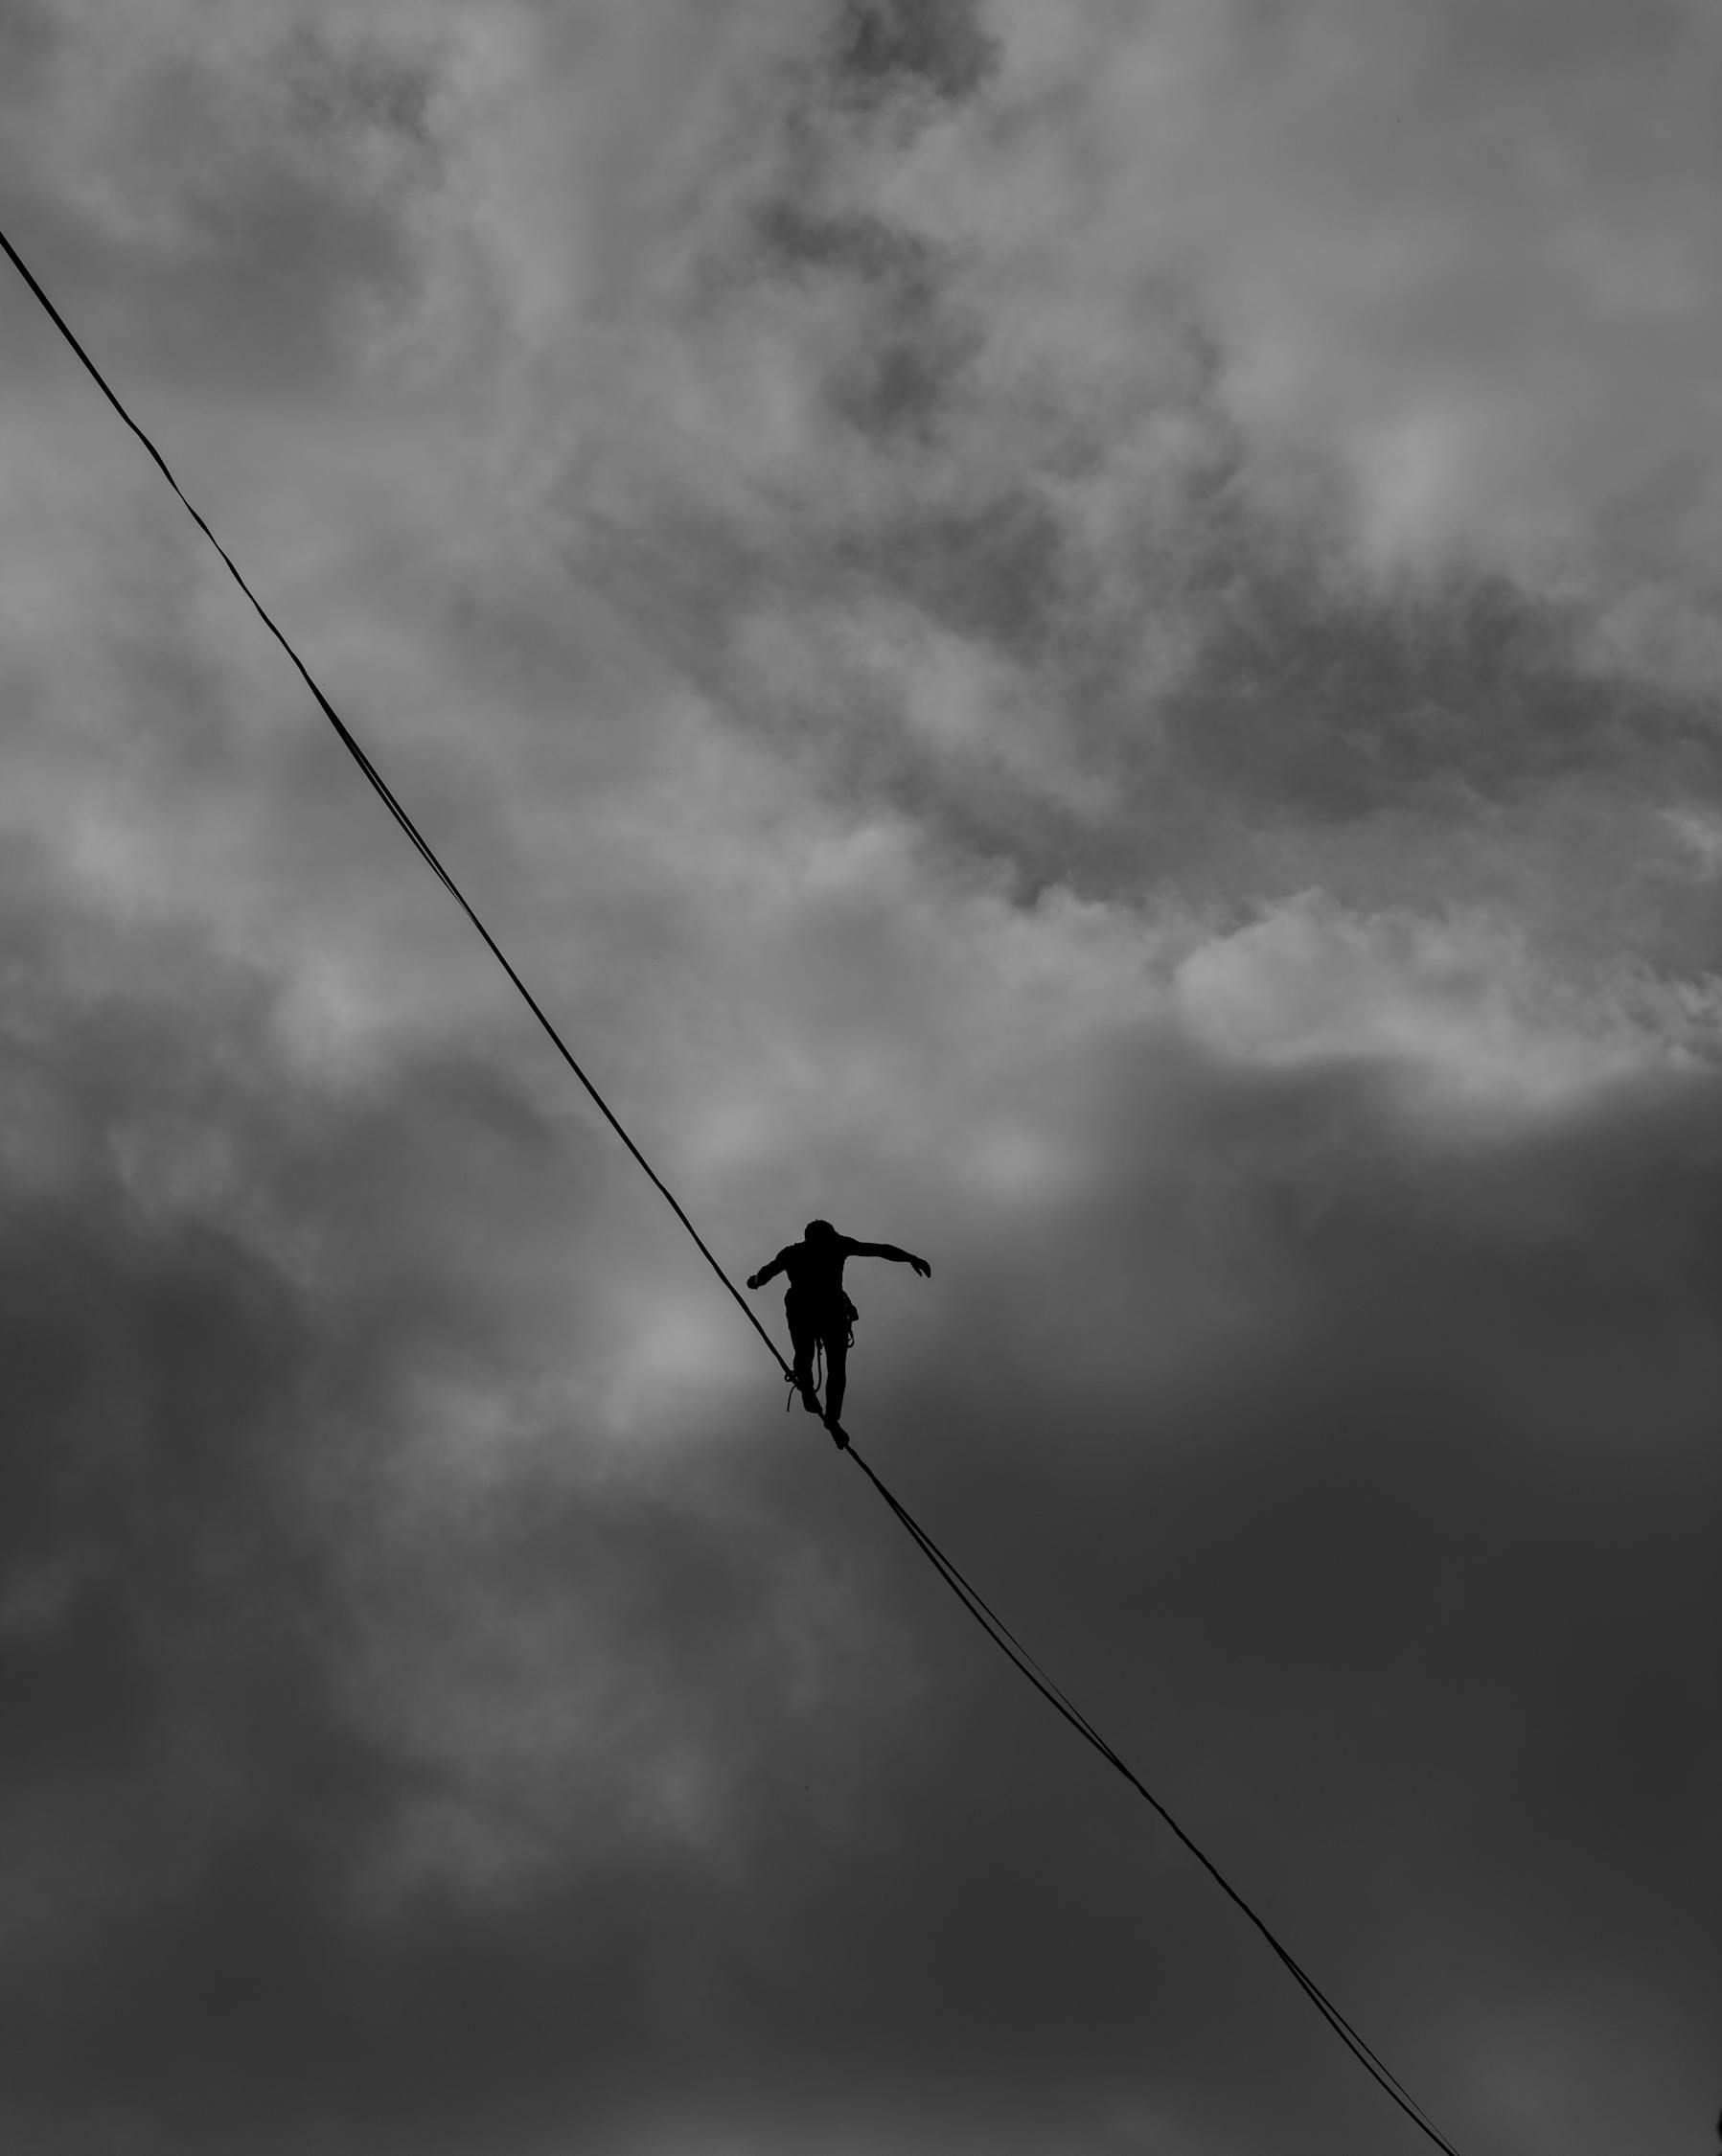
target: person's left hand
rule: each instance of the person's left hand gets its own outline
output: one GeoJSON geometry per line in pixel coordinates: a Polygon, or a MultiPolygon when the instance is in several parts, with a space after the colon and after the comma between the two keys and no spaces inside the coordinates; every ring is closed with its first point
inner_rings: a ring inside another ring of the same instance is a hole
{"type": "Polygon", "coordinates": [[[923,1277],[930,1277],[931,1270],[930,1263],[922,1257],[911,1255],[909,1262],[916,1274],[923,1277]]]}

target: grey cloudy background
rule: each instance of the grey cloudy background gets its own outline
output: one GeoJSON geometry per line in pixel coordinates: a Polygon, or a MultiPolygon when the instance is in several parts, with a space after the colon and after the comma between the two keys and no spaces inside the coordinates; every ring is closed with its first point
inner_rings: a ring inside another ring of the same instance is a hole
{"type": "MultiPolygon", "coordinates": [[[[933,1279],[860,1266],[850,1425],[866,1451],[1472,2156],[1699,2156],[1722,2095],[1718,1595],[1722,1072],[1722,18],[1664,0],[0,0],[0,218],[736,1274],[817,1212],[929,1253],[933,1279]]],[[[769,1362],[378,806],[194,529],[8,270],[0,285],[0,2144],[46,2156],[1375,2156],[1420,2146],[1206,1880],[973,1632],[864,1484],[782,1396],[769,1362]]]]}

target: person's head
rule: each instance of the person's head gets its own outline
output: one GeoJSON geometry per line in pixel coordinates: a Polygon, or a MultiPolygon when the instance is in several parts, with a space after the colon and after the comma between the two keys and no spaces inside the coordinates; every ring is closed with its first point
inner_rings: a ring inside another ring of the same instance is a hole
{"type": "Polygon", "coordinates": [[[810,1245],[837,1239],[837,1231],[831,1223],[822,1219],[816,1219],[807,1223],[804,1231],[804,1238],[810,1245]]]}

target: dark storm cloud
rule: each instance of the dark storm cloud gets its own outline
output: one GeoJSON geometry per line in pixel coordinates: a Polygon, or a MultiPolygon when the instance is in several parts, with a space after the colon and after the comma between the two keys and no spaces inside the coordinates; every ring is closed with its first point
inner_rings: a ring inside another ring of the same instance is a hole
{"type": "Polygon", "coordinates": [[[1514,900],[1549,915],[1595,910],[1597,840],[1619,854],[1620,906],[1594,932],[1691,965],[1714,955],[1702,900],[1634,875],[1630,860],[1670,862],[1677,847],[1657,818],[1674,802],[1711,812],[1719,775],[1704,700],[1680,688],[1628,688],[1598,658],[1594,612],[1460,567],[1423,585],[1362,582],[1337,569],[1331,516],[1299,527],[1258,499],[1248,439],[1226,405],[1233,362],[1181,279],[1151,273],[1141,291],[1142,334],[1099,394],[1060,398],[1031,365],[1013,375],[1016,322],[986,290],[964,233],[921,217],[913,196],[871,187],[840,122],[815,99],[758,207],[734,294],[792,296],[810,327],[804,389],[822,416],[861,435],[862,459],[852,474],[807,460],[808,491],[777,528],[745,496],[715,515],[680,503],[647,534],[604,528],[575,558],[629,605],[643,607],[698,681],[841,796],[929,820],[964,849],[1009,861],[1030,893],[1057,882],[1100,894],[1171,883],[1200,899],[1246,881],[1260,899],[1287,897],[1315,879],[1366,905],[1394,888],[1438,905],[1456,843],[1474,857],[1463,883],[1517,880],[1514,900]],[[1141,430],[1183,443],[1119,483],[1141,430]],[[655,604],[667,582],[679,591],[677,622],[659,627],[655,604]],[[973,711],[930,725],[929,704],[973,711]]]}
{"type": "Polygon", "coordinates": [[[6,1359],[15,1415],[6,1458],[4,1576],[9,1877],[6,1882],[7,2103],[13,2133],[100,2131],[105,2084],[150,2072],[153,2014],[177,1990],[212,1998],[243,1973],[181,1939],[199,1908],[237,1907],[275,1877],[290,1903],[317,1845],[366,1800],[366,1751],[328,1717],[320,1662],[332,1619],[301,1497],[331,1399],[316,1320],[278,1269],[204,1216],[195,1193],[219,1181],[236,1109],[152,998],[66,1006],[42,951],[23,950],[11,938],[6,1067],[9,1167],[4,1237],[6,1359]],[[149,1154],[168,1173],[152,1193],[149,1154]]]}
{"type": "MultiPolygon", "coordinates": [[[[1271,1886],[1271,1912],[1384,2020],[1376,2031],[1463,2145],[1481,2126],[1487,2029],[1523,1998],[1562,1996],[1523,2062],[1539,2082],[1540,2131],[1626,2140],[1676,2129],[1703,2104],[1701,2079],[1647,2093],[1665,2060],[1649,2027],[1602,2065],[1583,2056],[1599,1964],[1616,2012],[1654,1998],[1692,2044],[1719,1983],[1711,1915],[1722,1891],[1708,1830],[1719,1760],[1703,1661],[1675,1646],[1706,1634],[1707,1548],[1722,1495],[1710,1428],[1722,1369],[1704,1313],[1714,1291],[1717,1161],[1711,1089],[1609,1115],[1531,1149],[1406,1148],[1365,1088],[1329,1079],[1217,1091],[1199,1082],[1177,1113],[1183,1148],[1135,1180],[1127,1129],[1113,1127],[1114,1185],[1037,1236],[1039,1294],[1018,1302],[1012,1264],[966,1252],[965,1374],[923,1371],[919,1430],[886,1456],[913,1466],[926,1518],[964,1522],[963,1551],[1090,1710],[1238,1876],[1271,1886]],[[1657,1851],[1624,1892],[1614,1851],[1657,1851]],[[1169,1370],[1146,1384],[1144,1342],[1171,1341],[1169,1370]],[[1474,2061],[1445,2090],[1436,2055],[1474,2061]]],[[[1282,2117],[1273,2145],[1322,2145],[1321,2130],[1282,2117]]],[[[1159,2002],[1135,1993],[1146,2028],[1159,2002]]]]}
{"type": "MultiPolygon", "coordinates": [[[[295,2148],[647,2148],[678,2132],[787,2147],[862,2134],[905,2147],[1187,2146],[1261,2135],[1251,2092],[1272,2087],[1274,2148],[1382,2145],[1389,2127],[1240,1926],[967,1627],[842,1463],[774,1422],[729,1453],[723,1492],[706,1472],[647,1499],[544,1483],[388,1554],[362,1423],[391,1347],[364,1319],[334,1345],[266,1271],[183,1230],[138,1244],[85,1199],[74,1222],[26,1221],[49,1263],[11,1297],[59,1466],[14,1474],[8,1559],[15,1817],[54,1792],[53,1824],[19,1840],[40,1878],[79,1875],[23,1935],[11,2115],[55,2122],[63,2145],[295,2148]],[[429,1756],[355,1712],[342,1680],[379,1594],[396,1653],[425,1655],[438,1711],[458,1726],[474,1626],[555,1612],[558,1684],[578,1688],[593,1656],[744,1778],[692,1835],[599,1777],[496,1778],[514,1720],[555,1710],[517,1675],[535,1634],[504,1622],[475,1757],[429,1756]],[[886,1689],[833,1639],[815,1646],[814,1691],[794,1706],[808,1605],[769,1613],[788,1544],[808,1539],[848,1575],[848,1624],[913,1635],[916,1682],[886,1689]],[[84,1570],[59,1601],[13,1583],[69,1548],[84,1570]],[[120,1341],[132,1360],[118,1417],[98,1389],[120,1341]],[[128,1424],[130,1472],[89,1452],[128,1424]],[[494,1862],[462,1865],[462,1822],[494,1862]]],[[[1655,2055],[1650,2032],[1620,2029],[1605,2062],[1575,2037],[1598,2004],[1568,1971],[1603,1956],[1621,2002],[1715,1992],[1707,1824],[1716,1769],[1700,1661],[1669,1663],[1670,1640],[1703,1640],[1707,1548],[1722,1501],[1709,1434],[1717,1359],[1691,1355],[1713,1279],[1717,1162],[1705,1102],[1621,1112],[1527,1158],[1409,1157],[1368,1091],[1328,1080],[1226,1088],[1121,1068],[1107,1204],[1042,1224],[1043,1296],[981,1250],[954,1252],[956,1355],[872,1386],[873,1452],[1188,1822],[1258,1897],[1460,2137],[1492,2107],[1486,2026],[1534,1995],[1550,2030],[1530,2052],[1549,2122],[1573,2129],[1655,2055]],[[1147,1077],[1184,1129],[1175,1173],[1155,1144],[1134,1169],[1126,1098],[1147,1077]],[[1200,1337],[1144,1415],[1129,1336],[1200,1337]],[[1612,1873],[1622,1838],[1646,1851],[1624,1896],[1612,1873]],[[1550,1508],[1549,1454],[1576,1469],[1550,1508]]],[[[1700,2092],[1678,2081],[1640,2101],[1633,2130],[1672,2133],[1700,2092]]]]}
{"type": "MultiPolygon", "coordinates": [[[[1313,561],[1289,566],[1234,528],[1228,554],[1187,564],[1188,584],[1145,562],[1137,596],[1144,620],[1177,621],[1175,680],[1156,686],[1152,644],[1095,618],[1081,562],[1046,503],[1023,493],[973,510],[940,509],[836,538],[824,561],[805,550],[792,568],[807,654],[752,634],[747,619],[769,579],[747,572],[704,618],[688,664],[744,718],[842,791],[933,822],[964,848],[1012,863],[1031,892],[1052,882],[1109,897],[1170,883],[1198,901],[1249,884],[1261,899],[1290,896],[1317,878],[1354,905],[1411,895],[1435,907],[1458,893],[1505,893],[1544,922],[1590,923],[1582,940],[1688,968],[1713,965],[1718,950],[1711,893],[1684,868],[1670,808],[1712,817],[1722,806],[1722,752],[1703,703],[1681,690],[1630,694],[1588,663],[1576,627],[1545,605],[1490,583],[1375,604],[1324,590],[1313,561]],[[976,708],[972,729],[928,727],[925,700],[966,693],[976,708]],[[744,625],[724,665],[724,613],[744,625]],[[1037,734],[1045,754],[1023,753],[1017,726],[1037,734]]],[[[682,533],[677,550],[731,553],[722,533],[682,533]]]]}
{"type": "Polygon", "coordinates": [[[938,267],[911,239],[867,222],[837,219],[821,224],[801,218],[790,204],[774,205],[768,211],[764,229],[776,249],[793,263],[854,275],[864,294],[865,329],[851,355],[836,360],[825,388],[835,419],[885,447],[936,438],[975,342],[974,333],[943,308],[938,267]]]}
{"type": "Polygon", "coordinates": [[[999,62],[998,44],[986,29],[983,7],[974,0],[841,0],[836,35],[838,78],[843,86],[881,97],[907,87],[926,88],[941,99],[955,100],[972,94],[999,62]]]}
{"type": "Polygon", "coordinates": [[[1679,791],[1713,794],[1717,776],[1715,737],[1693,698],[1672,694],[1628,697],[1585,665],[1570,622],[1501,584],[1452,587],[1427,600],[1374,608],[1337,604],[1314,583],[1286,577],[1267,562],[1255,577],[1235,578],[1220,597],[1203,665],[1173,700],[1173,722],[1204,771],[1237,795],[1278,809],[1339,822],[1443,791],[1462,813],[1586,771],[1617,790],[1651,761],[1681,769],[1679,791]]]}
{"type": "MultiPolygon", "coordinates": [[[[651,1944],[686,1897],[722,1896],[727,1864],[703,1855],[701,1759],[756,1776],[778,1720],[821,1727],[819,1618],[778,1530],[710,1488],[675,1499],[544,1480],[470,1514],[457,1477],[448,1514],[419,1509],[439,1479],[435,1448],[418,1453],[439,1391],[501,1378],[513,1323],[486,1305],[473,1247],[500,1178],[564,1191],[536,1117],[477,1069],[423,1067],[372,1102],[296,1089],[263,1050],[264,989],[170,944],[132,950],[126,985],[98,924],[19,935],[37,905],[13,878],[5,1078],[4,1336],[11,1415],[0,1531],[0,1667],[7,1719],[8,1860],[0,1889],[10,2131],[52,2135],[56,2145],[295,2146],[330,2113],[384,2138],[439,2132],[443,2147],[538,2101],[597,2106],[628,2082],[681,1949],[651,1944]],[[585,1686],[564,1749],[539,1763],[537,1730],[585,1686]],[[523,1688],[507,1664],[529,1660],[538,1622],[551,1624],[554,1665],[523,1688]],[[585,2029],[573,2077],[549,2016],[549,1994],[585,2029]],[[398,1712],[415,1676],[425,1691],[425,1732],[398,1712]],[[484,1626],[502,1627],[490,1667],[472,1661],[484,1626]],[[404,1451],[413,1500],[392,1496],[404,1451]]],[[[579,1427],[554,1422],[556,1449],[580,1448],[579,1427]]]]}

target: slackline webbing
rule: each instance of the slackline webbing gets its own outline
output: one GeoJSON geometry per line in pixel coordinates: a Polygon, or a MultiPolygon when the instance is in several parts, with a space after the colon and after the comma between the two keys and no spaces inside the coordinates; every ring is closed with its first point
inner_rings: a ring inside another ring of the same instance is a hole
{"type": "MultiPolygon", "coordinates": [[[[788,1378],[791,1366],[665,1182],[659,1178],[472,906],[204,519],[189,500],[152,440],[129,413],[5,233],[0,230],[0,247],[118,416],[142,446],[216,552],[269,633],[284,651],[341,743],[414,848],[468,918],[563,1061],[654,1188],[658,1191],[788,1378]]],[[[1003,1653],[1065,1720],[1130,1784],[1249,1920],[1343,2043],[1393,2102],[1445,2156],[1458,2156],[1451,2144],[1244,1898],[1044,1670],[851,1444],[844,1447],[934,1569],[1003,1653]]]]}

